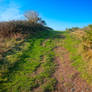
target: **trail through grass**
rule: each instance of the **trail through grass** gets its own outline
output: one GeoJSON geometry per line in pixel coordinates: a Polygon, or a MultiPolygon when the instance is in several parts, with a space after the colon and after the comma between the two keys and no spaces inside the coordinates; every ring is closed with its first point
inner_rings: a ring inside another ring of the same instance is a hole
{"type": "Polygon", "coordinates": [[[80,72],[80,76],[85,80],[91,85],[92,85],[92,76],[89,72],[88,69],[89,65],[88,67],[88,62],[84,60],[81,54],[82,53],[78,53],[80,52],[80,47],[79,47],[81,42],[80,39],[76,38],[75,36],[70,33],[66,32],[68,33],[63,34],[67,37],[66,38],[64,41],[62,46],[64,47],[69,51],[70,55],[71,62],[74,67],[80,72]]]}
{"type": "MultiPolygon", "coordinates": [[[[29,36],[28,38],[24,39],[24,40],[21,45],[19,45],[16,49],[14,48],[9,51],[5,53],[4,52],[4,57],[3,62],[8,62],[3,64],[2,63],[2,67],[4,67],[4,71],[0,74],[4,75],[0,77],[2,78],[0,85],[0,91],[3,92],[27,92],[32,91],[41,86],[42,90],[45,92],[46,92],[46,90],[50,91],[54,90],[54,87],[56,83],[56,79],[55,79],[51,77],[55,70],[55,63],[53,62],[54,60],[54,56],[55,54],[53,50],[58,44],[56,44],[59,39],[59,34],[58,32],[50,31],[45,31],[42,33],[40,33],[33,37],[34,36],[29,36]],[[39,72],[36,71],[40,68],[41,68],[39,72]]],[[[3,68],[2,69],[3,71],[3,68]]]]}
{"type": "MultiPolygon", "coordinates": [[[[61,46],[66,48],[69,52],[70,53],[70,57],[72,64],[81,74],[82,78],[86,79],[89,83],[90,80],[92,83],[92,77],[88,72],[86,69],[87,69],[87,65],[85,61],[84,62],[81,56],[78,52],[78,47],[80,43],[80,40],[76,39],[75,37],[71,36],[71,34],[67,32],[49,31],[44,30],[43,32],[40,32],[36,34],[33,36],[31,35],[24,39],[25,40],[19,41],[22,43],[17,44],[11,48],[11,49],[1,55],[4,57],[1,59],[0,60],[0,92],[36,92],[35,90],[38,88],[42,89],[39,91],[42,92],[51,92],[55,90],[55,86],[57,82],[57,81],[53,76],[54,71],[55,73],[56,65],[54,61],[54,60],[57,53],[54,52],[54,48],[59,47],[61,46]]],[[[61,57],[62,59],[62,56],[61,57]]]]}

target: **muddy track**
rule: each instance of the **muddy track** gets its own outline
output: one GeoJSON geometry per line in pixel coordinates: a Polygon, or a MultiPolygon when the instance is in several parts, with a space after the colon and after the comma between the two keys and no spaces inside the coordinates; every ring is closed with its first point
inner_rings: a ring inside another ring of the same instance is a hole
{"type": "Polygon", "coordinates": [[[86,81],[81,78],[80,77],[80,73],[72,67],[69,57],[69,53],[68,52],[65,48],[60,47],[56,47],[58,48],[55,48],[56,56],[57,54],[55,61],[56,65],[57,63],[57,67],[56,71],[53,76],[54,77],[56,78],[58,82],[57,81],[56,91],[53,92],[92,92],[92,87],[89,86],[86,82],[86,81]]]}

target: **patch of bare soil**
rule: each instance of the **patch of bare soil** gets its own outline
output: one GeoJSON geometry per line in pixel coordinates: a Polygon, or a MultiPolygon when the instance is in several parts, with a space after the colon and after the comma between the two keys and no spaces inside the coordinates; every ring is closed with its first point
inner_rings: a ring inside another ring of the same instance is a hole
{"type": "Polygon", "coordinates": [[[74,67],[72,67],[69,57],[69,53],[68,52],[65,48],[60,47],[56,47],[58,48],[55,48],[56,56],[57,54],[55,61],[56,65],[57,63],[57,67],[56,71],[53,76],[54,77],[57,79],[58,83],[57,83],[55,92],[92,92],[92,87],[89,86],[86,81],[81,78],[80,79],[80,74],[76,69],[75,71],[74,67]]]}

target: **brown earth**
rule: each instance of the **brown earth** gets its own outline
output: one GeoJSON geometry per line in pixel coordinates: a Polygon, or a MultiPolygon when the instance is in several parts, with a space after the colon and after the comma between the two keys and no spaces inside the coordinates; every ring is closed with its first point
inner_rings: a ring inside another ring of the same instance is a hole
{"type": "Polygon", "coordinates": [[[56,49],[55,47],[56,56],[57,54],[55,61],[57,65],[57,67],[56,71],[53,76],[54,77],[56,78],[58,82],[56,86],[56,90],[53,92],[92,92],[92,87],[89,86],[86,81],[81,78],[80,77],[80,73],[72,67],[71,62],[69,58],[69,54],[67,50],[66,49],[61,47],[57,47],[56,49]]]}
{"type": "MultiPolygon", "coordinates": [[[[54,63],[55,62],[57,66],[56,65],[56,70],[52,77],[56,78],[57,82],[55,89],[56,90],[52,92],[92,92],[92,87],[87,84],[87,82],[80,77],[80,73],[71,65],[71,61],[69,57],[69,53],[65,48],[61,47],[56,47],[54,50],[56,54],[55,59],[54,63]]],[[[40,87],[34,89],[32,92],[43,92],[42,87],[41,89],[41,85],[40,87]]],[[[39,74],[41,71],[42,73],[42,67],[40,67],[35,73],[34,75],[39,74]]]]}

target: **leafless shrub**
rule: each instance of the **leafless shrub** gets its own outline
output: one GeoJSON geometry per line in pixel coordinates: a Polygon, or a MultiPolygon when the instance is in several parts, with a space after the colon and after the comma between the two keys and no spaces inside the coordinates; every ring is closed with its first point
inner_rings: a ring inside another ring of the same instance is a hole
{"type": "Polygon", "coordinates": [[[27,13],[26,11],[24,15],[28,20],[29,22],[34,24],[38,23],[42,25],[46,25],[46,22],[40,18],[38,13],[35,11],[27,11],[27,13]]]}
{"type": "Polygon", "coordinates": [[[37,12],[33,11],[28,11],[26,12],[25,12],[24,16],[32,23],[37,23],[39,19],[39,14],[37,12]]]}

